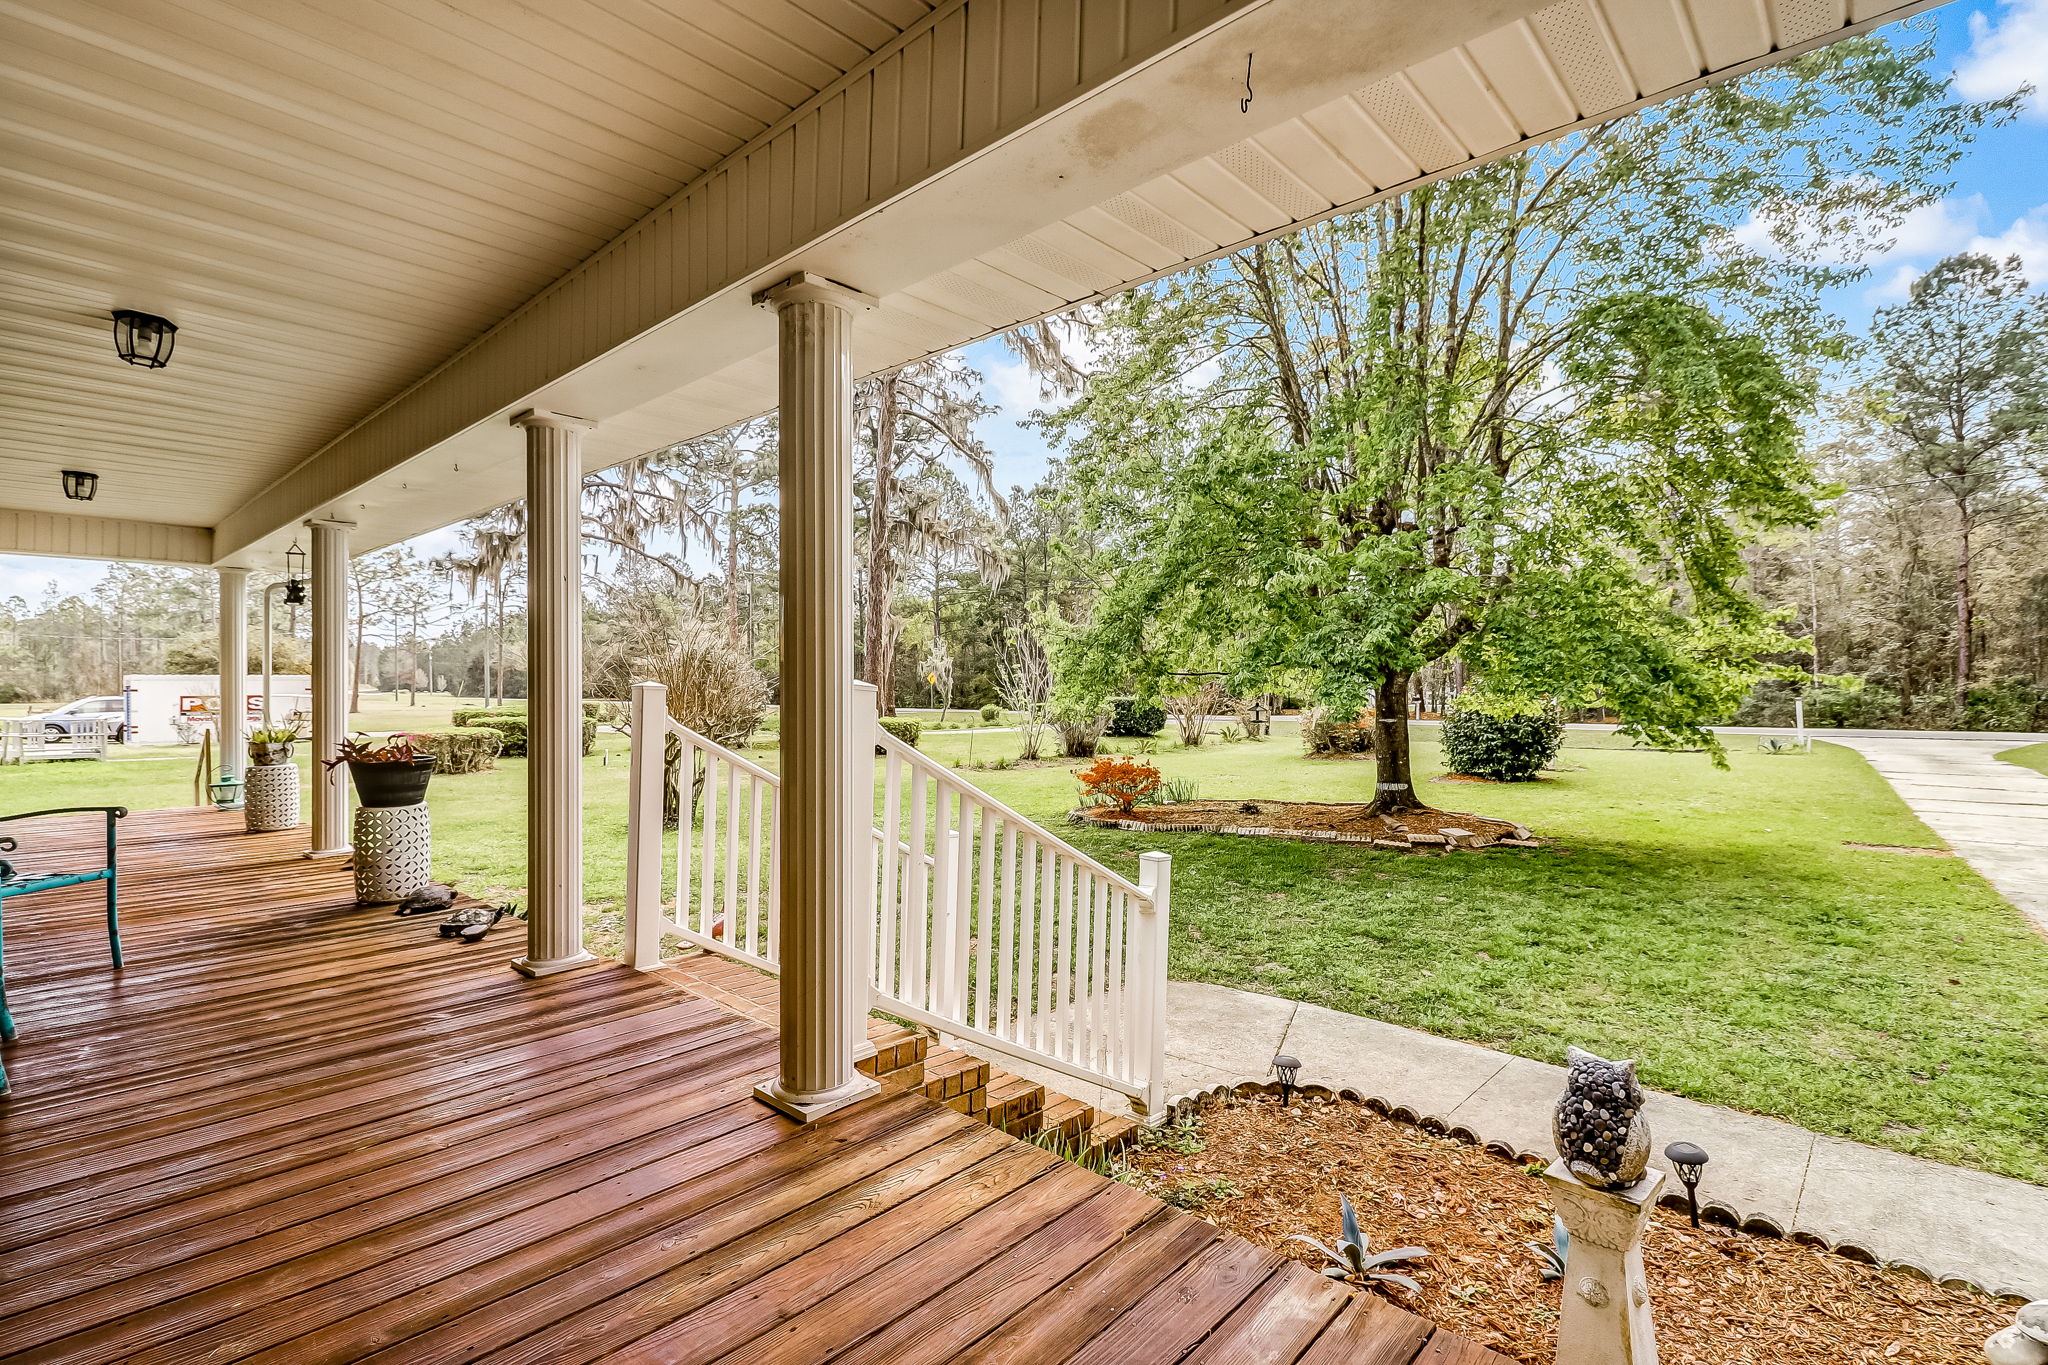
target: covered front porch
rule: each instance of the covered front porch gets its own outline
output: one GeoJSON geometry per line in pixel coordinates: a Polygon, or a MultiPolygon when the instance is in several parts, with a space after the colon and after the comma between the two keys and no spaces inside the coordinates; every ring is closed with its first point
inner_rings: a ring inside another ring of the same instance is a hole
{"type": "MultiPolygon", "coordinates": [[[[777,1066],[772,1030],[620,963],[530,981],[503,969],[523,941],[505,932],[474,947],[440,939],[421,923],[356,905],[342,859],[304,859],[304,834],[247,835],[234,814],[181,810],[138,813],[124,822],[120,867],[127,966],[110,968],[93,887],[23,899],[10,907],[9,998],[23,1030],[8,1059],[15,1090],[0,1113],[6,1227],[0,1230],[0,1335],[16,1359],[43,1361],[440,1360],[1215,1360],[1445,1362],[1498,1359],[1373,1296],[1357,1297],[1306,1269],[912,1092],[890,1088],[806,1126],[752,1099],[777,1066]]],[[[30,867],[88,851],[102,829],[90,818],[44,823],[16,859],[30,867]]]]}

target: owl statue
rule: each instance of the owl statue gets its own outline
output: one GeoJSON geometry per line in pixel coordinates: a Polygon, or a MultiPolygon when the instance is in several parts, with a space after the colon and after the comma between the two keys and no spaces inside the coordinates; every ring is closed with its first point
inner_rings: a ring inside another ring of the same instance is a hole
{"type": "Polygon", "coordinates": [[[1576,1047],[1568,1047],[1568,1085],[1557,1102],[1553,1118],[1553,1133],[1560,1158],[1575,1177],[1591,1188],[1614,1189],[1632,1187],[1645,1176],[1650,1149],[1650,1131],[1642,1109],[1644,1095],[1636,1078],[1633,1061],[1608,1061],[1576,1047]]]}

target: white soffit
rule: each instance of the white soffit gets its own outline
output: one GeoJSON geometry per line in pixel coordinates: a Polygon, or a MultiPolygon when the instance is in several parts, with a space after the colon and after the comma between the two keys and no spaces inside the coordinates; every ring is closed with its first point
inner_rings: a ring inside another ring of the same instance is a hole
{"type": "MultiPolygon", "coordinates": [[[[857,365],[866,374],[992,335],[1028,320],[1101,297],[1497,156],[1931,7],[1932,0],[1558,0],[1367,82],[1212,152],[894,288],[873,273],[900,264],[876,245],[874,225],[859,225],[787,260],[880,292],[883,306],[859,322],[857,365]]],[[[741,420],[773,407],[775,370],[766,320],[750,320],[734,292],[535,392],[538,404],[600,418],[587,446],[592,469],[741,420]],[[614,401],[634,388],[627,370],[684,379],[666,394],[641,402],[614,401]]],[[[520,495],[513,437],[479,425],[352,492],[341,510],[362,522],[372,543],[388,542],[520,495]],[[436,510],[424,520],[404,508],[412,498],[436,510]]],[[[925,189],[888,208],[878,235],[901,243],[917,234],[889,229],[933,200],[936,214],[1015,217],[1057,197],[1043,167],[1022,156],[1022,176],[1009,181],[998,151],[948,178],[1012,191],[968,210],[925,189]]],[[[1270,32],[1255,46],[1253,118],[1297,68],[1270,32]]],[[[1303,21],[1291,36],[1327,67],[1371,66],[1343,50],[1316,47],[1317,26],[1303,21]]],[[[1276,0],[1263,14],[1312,14],[1315,0],[1276,0]]],[[[1242,53],[1234,28],[1201,41],[1242,53]]]]}
{"type": "MultiPolygon", "coordinates": [[[[929,16],[934,0],[451,0],[0,0],[0,506],[85,521],[131,518],[204,530],[495,325],[666,200],[929,16]],[[165,315],[181,327],[171,367],[155,373],[123,365],[113,353],[110,311],[121,306],[165,315]],[[102,476],[92,505],[65,501],[55,470],[84,467],[102,476]]],[[[46,520],[22,545],[90,545],[89,529],[53,538],[46,520]]],[[[133,554],[134,537],[108,530],[106,553],[133,554]]]]}

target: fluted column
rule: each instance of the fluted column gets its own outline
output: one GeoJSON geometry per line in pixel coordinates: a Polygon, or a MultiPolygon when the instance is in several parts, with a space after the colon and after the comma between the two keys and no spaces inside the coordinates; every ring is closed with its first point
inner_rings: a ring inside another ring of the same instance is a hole
{"type": "Polygon", "coordinates": [[[218,677],[219,693],[218,740],[220,776],[241,779],[246,762],[246,705],[248,630],[248,569],[237,568],[216,569],[218,584],[218,677]]]}
{"type": "Polygon", "coordinates": [[[547,975],[595,962],[582,943],[581,737],[582,675],[581,516],[582,440],[591,423],[541,410],[530,410],[511,419],[526,432],[526,465],[528,622],[528,951],[512,967],[528,976],[547,975]]]}
{"type": "Polygon", "coordinates": [[[349,537],[354,523],[323,519],[306,522],[311,531],[312,649],[312,824],[309,857],[348,853],[349,779],[345,765],[326,767],[346,736],[350,672],[348,633],[349,571],[349,537]]]}
{"type": "Polygon", "coordinates": [[[871,802],[871,791],[851,792],[846,751],[853,721],[852,554],[853,473],[851,339],[854,313],[874,306],[874,298],[817,276],[800,274],[758,295],[756,302],[776,309],[778,322],[780,580],[783,603],[780,732],[780,1075],[755,1094],[782,1111],[806,1122],[872,1094],[879,1085],[853,1068],[866,1014],[850,996],[865,987],[865,973],[857,974],[849,918],[851,801],[871,802]]]}

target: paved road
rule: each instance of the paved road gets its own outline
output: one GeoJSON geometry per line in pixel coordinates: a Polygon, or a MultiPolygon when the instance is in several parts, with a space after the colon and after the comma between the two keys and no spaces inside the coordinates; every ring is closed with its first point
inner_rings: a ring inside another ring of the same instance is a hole
{"type": "Polygon", "coordinates": [[[2001,745],[1978,740],[1883,737],[1839,737],[1830,733],[1826,738],[1858,751],[1892,784],[1914,812],[2003,894],[2048,934],[2048,776],[1996,759],[2001,745]]]}

